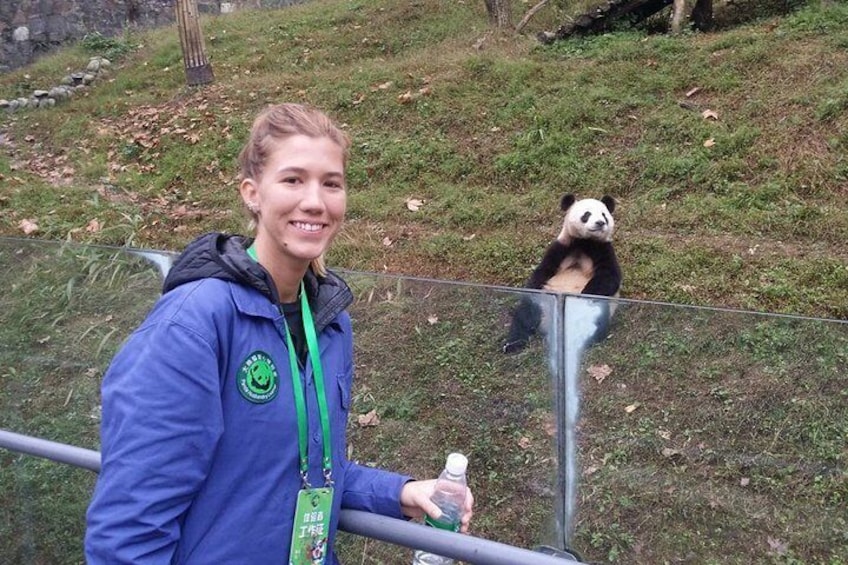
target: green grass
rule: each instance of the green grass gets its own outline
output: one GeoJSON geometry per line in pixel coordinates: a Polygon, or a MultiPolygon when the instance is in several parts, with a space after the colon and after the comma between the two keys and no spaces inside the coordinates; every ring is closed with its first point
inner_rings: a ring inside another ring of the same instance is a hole
{"type": "MultiPolygon", "coordinates": [[[[481,5],[429,1],[415,4],[323,1],[279,11],[249,12],[202,21],[216,84],[202,89],[184,88],[178,40],[172,28],[129,35],[114,42],[125,49],[108,78],[61,109],[3,116],[11,149],[0,160],[29,186],[50,185],[50,199],[9,182],[1,197],[10,204],[0,223],[1,233],[18,234],[21,219],[36,220],[39,237],[179,249],[197,233],[212,229],[242,230],[242,217],[234,195],[235,159],[253,114],[267,103],[284,100],[307,101],[325,108],[345,125],[353,137],[350,219],[378,227],[398,243],[382,249],[383,237],[362,238],[359,230],[330,257],[343,267],[445,277],[494,284],[519,285],[559,227],[558,199],[565,191],[593,197],[607,192],[619,200],[617,245],[625,258],[625,296],[843,318],[848,304],[827,288],[829,277],[810,276],[803,286],[794,273],[779,292],[762,292],[720,272],[745,256],[740,251],[782,242],[785,247],[749,268],[801,273],[814,269],[825,245],[836,265],[847,260],[839,244],[848,238],[844,199],[847,176],[845,90],[848,50],[841,46],[846,6],[813,4],[790,14],[734,27],[724,24],[719,33],[671,37],[634,29],[540,46],[528,36],[489,35],[478,50],[469,45],[488,31],[481,5]],[[692,271],[640,269],[639,262],[676,263],[678,252],[714,256],[708,293],[670,292],[692,271]],[[92,190],[101,184],[116,188],[96,212],[113,229],[100,232],[78,231],[92,218],[82,218],[92,190]],[[474,234],[496,249],[514,249],[508,260],[478,258],[462,238],[474,234]],[[75,165],[59,187],[50,175],[59,160],[75,165]],[[417,214],[404,209],[411,196],[427,202],[417,214]],[[664,241],[650,257],[639,254],[651,240],[664,241]],[[701,117],[708,108],[718,114],[718,121],[701,117]],[[398,102],[405,91],[414,95],[410,104],[398,102]],[[719,235],[732,245],[710,244],[719,235]],[[174,214],[184,204],[190,213],[174,214]]],[[[61,65],[82,64],[90,52],[83,45],[0,78],[0,92],[34,86],[61,65]]],[[[564,7],[560,4],[540,14],[530,27],[553,26],[564,7]]]]}

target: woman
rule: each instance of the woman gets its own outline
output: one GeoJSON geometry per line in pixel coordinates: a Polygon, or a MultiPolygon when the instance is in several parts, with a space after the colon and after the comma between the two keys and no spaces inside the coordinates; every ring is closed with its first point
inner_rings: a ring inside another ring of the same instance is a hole
{"type": "MultiPolygon", "coordinates": [[[[323,255],[342,225],[346,207],[345,169],[350,141],[324,113],[302,105],[284,104],[268,108],[255,119],[249,140],[240,155],[241,173],[240,194],[256,228],[255,240],[215,233],[202,236],[187,247],[167,276],[162,297],[113,360],[102,384],[102,468],[88,512],[85,548],[88,563],[283,563],[336,563],[332,549],[341,507],[363,510],[399,518],[441,514],[429,498],[435,481],[412,481],[409,477],[347,462],[345,432],[354,366],[351,322],[345,310],[353,298],[346,284],[323,266],[323,255]]],[[[461,530],[467,531],[473,499],[469,491],[461,530]]]]}

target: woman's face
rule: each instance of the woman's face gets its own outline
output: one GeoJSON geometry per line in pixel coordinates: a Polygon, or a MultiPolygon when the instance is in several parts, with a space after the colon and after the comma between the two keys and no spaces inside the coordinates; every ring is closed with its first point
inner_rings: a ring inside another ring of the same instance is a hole
{"type": "Polygon", "coordinates": [[[346,192],[343,149],[328,137],[315,138],[303,135],[296,135],[275,142],[275,147],[258,179],[243,179],[240,188],[242,197],[247,205],[257,211],[257,223],[256,244],[292,266],[306,268],[310,261],[324,253],[342,225],[346,208],[346,192]]]}

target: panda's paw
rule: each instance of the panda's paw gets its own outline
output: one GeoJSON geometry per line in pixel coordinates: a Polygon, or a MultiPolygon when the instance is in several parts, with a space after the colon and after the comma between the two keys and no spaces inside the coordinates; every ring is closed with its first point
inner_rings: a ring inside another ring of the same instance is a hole
{"type": "Polygon", "coordinates": [[[525,348],[527,344],[527,340],[517,340],[510,342],[506,343],[502,348],[503,353],[507,354],[511,354],[516,353],[520,351],[525,348]]]}

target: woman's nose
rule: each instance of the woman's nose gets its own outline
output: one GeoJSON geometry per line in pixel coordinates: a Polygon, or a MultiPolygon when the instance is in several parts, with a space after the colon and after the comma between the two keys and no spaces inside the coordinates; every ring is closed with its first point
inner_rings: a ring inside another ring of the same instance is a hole
{"type": "Polygon", "coordinates": [[[321,182],[315,181],[310,181],[306,183],[301,202],[301,206],[305,209],[314,210],[323,210],[324,204],[321,182]]]}

